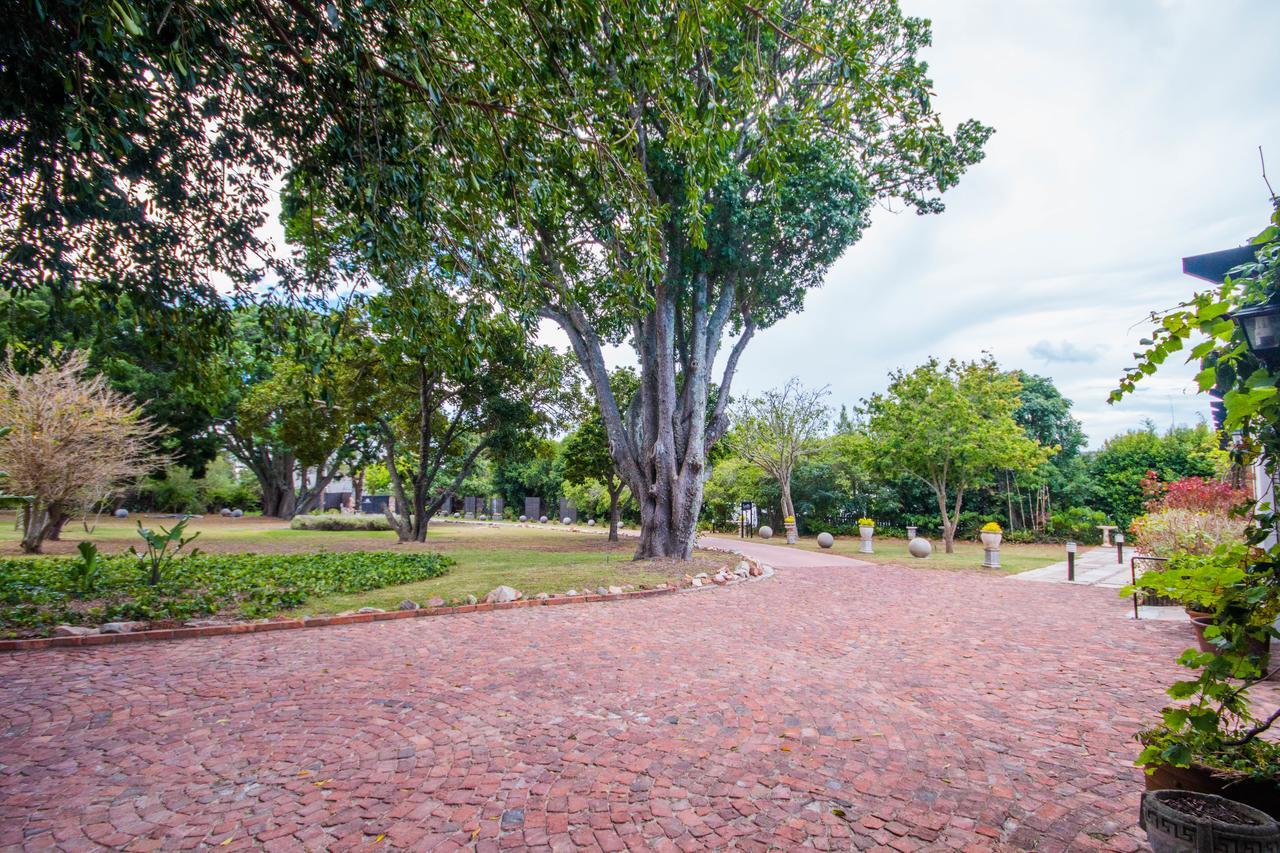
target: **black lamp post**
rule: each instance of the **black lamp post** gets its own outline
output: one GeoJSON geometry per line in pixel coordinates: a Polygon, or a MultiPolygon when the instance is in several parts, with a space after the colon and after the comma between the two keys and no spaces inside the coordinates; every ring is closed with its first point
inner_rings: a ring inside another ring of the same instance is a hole
{"type": "Polygon", "coordinates": [[[1245,336],[1248,348],[1261,360],[1268,365],[1272,365],[1280,354],[1280,303],[1273,301],[1264,304],[1247,307],[1234,312],[1230,316],[1238,324],[1245,336]]]}

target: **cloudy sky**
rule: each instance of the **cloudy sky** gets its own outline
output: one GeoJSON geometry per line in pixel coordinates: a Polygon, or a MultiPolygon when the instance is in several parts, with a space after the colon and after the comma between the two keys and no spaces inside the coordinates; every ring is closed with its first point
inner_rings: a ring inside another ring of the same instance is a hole
{"type": "Polygon", "coordinates": [[[949,126],[971,116],[997,128],[984,161],[946,195],[947,212],[931,217],[879,210],[867,235],[833,267],[823,288],[810,294],[805,311],[758,335],[742,358],[735,391],[763,390],[797,374],[806,384],[831,386],[833,404],[851,404],[884,387],[890,369],[914,366],[929,356],[970,358],[989,350],[1002,365],[1050,376],[1074,405],[1093,446],[1149,417],[1159,425],[1196,422],[1207,409],[1205,398],[1195,395],[1190,366],[1169,363],[1138,395],[1114,407],[1104,402],[1145,332],[1148,312],[1178,304],[1198,283],[1182,274],[1180,257],[1239,245],[1263,228],[1270,210],[1256,147],[1269,154],[1273,185],[1280,189],[1280,54],[1273,43],[1280,26],[1280,3],[1275,0],[1017,0],[901,0],[907,12],[933,20],[935,45],[925,53],[935,84],[936,102],[949,126]]]}

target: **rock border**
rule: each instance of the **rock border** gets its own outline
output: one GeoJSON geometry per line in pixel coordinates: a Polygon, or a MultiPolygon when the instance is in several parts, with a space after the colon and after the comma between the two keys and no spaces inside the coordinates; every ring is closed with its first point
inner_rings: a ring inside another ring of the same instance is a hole
{"type": "MultiPolygon", "coordinates": [[[[296,619],[280,618],[270,620],[111,633],[96,633],[83,635],[0,640],[0,652],[17,652],[56,648],[111,645],[260,633],[340,625],[358,624],[405,619],[455,615],[522,608],[633,600],[720,587],[712,582],[700,587],[672,586],[603,594],[593,593],[537,597],[499,603],[480,602],[472,604],[434,607],[424,606],[411,610],[397,610],[324,616],[310,616],[296,619]]],[[[762,574],[728,582],[723,586],[731,586],[746,580],[760,580],[773,576],[773,568],[744,557],[746,561],[760,567],[762,574]]]]}

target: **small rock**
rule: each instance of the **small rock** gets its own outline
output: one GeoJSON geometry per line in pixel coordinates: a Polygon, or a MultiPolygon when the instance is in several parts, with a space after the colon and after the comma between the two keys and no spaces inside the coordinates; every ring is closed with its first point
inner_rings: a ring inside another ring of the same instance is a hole
{"type": "Polygon", "coordinates": [[[477,597],[473,594],[468,594],[466,597],[467,604],[474,605],[478,603],[477,597]]]}
{"type": "Polygon", "coordinates": [[[500,585],[488,593],[484,599],[486,603],[506,603],[515,601],[521,598],[522,594],[517,590],[509,586],[504,585],[500,585]]]}
{"type": "Polygon", "coordinates": [[[536,595],[537,600],[546,600],[550,597],[548,593],[543,592],[536,595]]]}
{"type": "Polygon", "coordinates": [[[183,623],[184,627],[214,627],[228,624],[220,620],[212,619],[195,619],[186,621],[183,623]]]}
{"type": "Polygon", "coordinates": [[[119,622],[111,622],[100,625],[99,632],[103,634],[114,634],[129,633],[144,630],[147,626],[147,622],[137,621],[123,621],[119,622]]]}
{"type": "Polygon", "coordinates": [[[54,630],[53,635],[58,637],[77,636],[84,636],[98,633],[96,629],[90,627],[65,625],[59,625],[54,630]]]}
{"type": "Polygon", "coordinates": [[[700,577],[695,577],[691,579],[691,586],[696,587],[700,587],[704,585],[704,580],[700,577]]]}
{"type": "Polygon", "coordinates": [[[757,564],[753,564],[750,569],[750,576],[754,577],[758,577],[763,575],[763,571],[761,567],[757,564]]]}
{"type": "Polygon", "coordinates": [[[722,572],[718,572],[712,579],[715,584],[719,585],[723,585],[727,583],[728,579],[726,575],[722,572]]]}
{"type": "Polygon", "coordinates": [[[705,572],[701,572],[693,576],[696,578],[705,580],[709,578],[709,574],[705,572]]]}
{"type": "Polygon", "coordinates": [[[426,604],[427,607],[436,608],[445,606],[445,601],[443,598],[436,596],[428,600],[426,604]]]}
{"type": "Polygon", "coordinates": [[[607,590],[608,594],[613,595],[619,595],[623,593],[623,589],[618,586],[610,586],[607,590]]]}
{"type": "Polygon", "coordinates": [[[575,596],[580,595],[576,589],[570,589],[566,591],[566,595],[571,596],[575,596]]]}
{"type": "Polygon", "coordinates": [[[382,608],[368,607],[363,607],[356,610],[357,614],[364,614],[383,613],[385,612],[382,608]]]}
{"type": "Polygon", "coordinates": [[[404,599],[398,606],[398,610],[403,611],[415,611],[421,608],[417,603],[410,599],[404,599]]]}
{"type": "Polygon", "coordinates": [[[736,568],[736,573],[745,575],[749,574],[750,568],[750,564],[744,560],[739,562],[736,568]]]}

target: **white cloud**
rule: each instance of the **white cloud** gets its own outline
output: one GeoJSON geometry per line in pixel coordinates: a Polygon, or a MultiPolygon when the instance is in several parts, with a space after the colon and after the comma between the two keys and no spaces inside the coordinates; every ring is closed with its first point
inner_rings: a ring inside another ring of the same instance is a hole
{"type": "Polygon", "coordinates": [[[834,402],[853,402],[883,388],[888,370],[915,365],[930,355],[970,358],[988,350],[1004,365],[1051,376],[1074,404],[1093,446],[1149,417],[1160,425],[1196,421],[1207,413],[1208,399],[1194,393],[1194,366],[1168,364],[1136,394],[1114,407],[1105,402],[1145,335],[1151,310],[1175,306],[1198,286],[1181,272],[1181,256],[1236,246],[1261,229],[1270,211],[1256,156],[1260,143],[1280,165],[1280,103],[1274,94],[1280,61],[1269,40],[1280,28],[1280,4],[1264,0],[1212,3],[1095,0],[1081,3],[903,0],[907,12],[934,20],[934,46],[926,51],[942,115],[949,124],[973,116],[997,128],[984,160],[945,197],[947,212],[928,217],[879,211],[864,239],[834,266],[823,288],[808,295],[806,310],[759,334],[742,358],[739,391],[777,386],[794,374],[813,385],[831,384],[834,402]]]}

